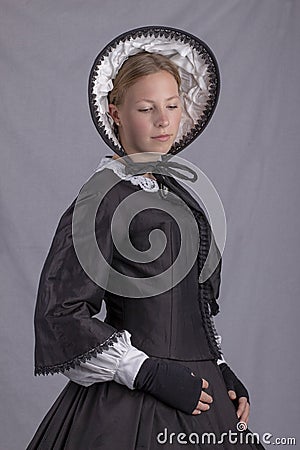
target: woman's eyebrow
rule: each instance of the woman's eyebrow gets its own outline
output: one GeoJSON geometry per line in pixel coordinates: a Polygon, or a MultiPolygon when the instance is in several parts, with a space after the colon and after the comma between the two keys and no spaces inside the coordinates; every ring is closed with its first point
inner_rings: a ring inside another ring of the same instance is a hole
{"type": "MultiPolygon", "coordinates": [[[[138,103],[143,101],[151,103],[155,103],[155,101],[153,100],[148,99],[144,98],[139,100],[135,103],[138,103]]],[[[172,96],[164,100],[169,101],[173,99],[177,99],[181,98],[178,95],[172,96]]]]}

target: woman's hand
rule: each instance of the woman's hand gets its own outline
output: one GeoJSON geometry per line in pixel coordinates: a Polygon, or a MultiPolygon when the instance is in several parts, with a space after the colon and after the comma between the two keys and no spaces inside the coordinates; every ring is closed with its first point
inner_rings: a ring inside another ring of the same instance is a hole
{"type": "Polygon", "coordinates": [[[223,376],[225,384],[227,388],[229,397],[234,403],[236,407],[236,411],[238,419],[243,422],[248,423],[250,411],[250,407],[249,396],[248,392],[246,388],[226,363],[221,363],[219,366],[223,376]]]}
{"type": "MultiPolygon", "coordinates": [[[[201,393],[196,409],[193,411],[192,415],[197,415],[201,413],[202,411],[206,411],[210,408],[209,404],[213,402],[213,400],[212,396],[211,396],[202,390],[201,393]]],[[[206,379],[202,379],[202,388],[204,389],[208,388],[209,384],[206,379]]],[[[193,373],[191,374],[194,376],[195,376],[193,373]]]]}
{"type": "Polygon", "coordinates": [[[250,405],[248,401],[247,397],[241,397],[237,398],[236,392],[234,390],[230,390],[229,389],[228,394],[231,400],[235,401],[236,404],[238,401],[238,405],[236,413],[239,420],[248,424],[249,417],[250,413],[250,405]]]}
{"type": "Polygon", "coordinates": [[[136,376],[134,383],[134,387],[150,394],[166,404],[187,414],[199,414],[199,412],[209,409],[208,403],[211,403],[212,397],[202,390],[208,386],[208,382],[199,376],[195,376],[188,367],[178,363],[176,361],[164,360],[158,358],[148,357],[142,364],[136,376]]]}

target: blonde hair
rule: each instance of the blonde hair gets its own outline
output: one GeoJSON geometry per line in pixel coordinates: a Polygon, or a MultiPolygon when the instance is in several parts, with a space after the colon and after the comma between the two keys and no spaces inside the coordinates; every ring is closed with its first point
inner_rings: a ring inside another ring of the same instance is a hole
{"type": "Polygon", "coordinates": [[[138,78],[164,70],[171,74],[175,79],[178,86],[178,90],[180,89],[181,81],[177,66],[170,59],[163,55],[156,53],[143,52],[134,55],[129,57],[122,65],[113,82],[114,88],[108,93],[108,102],[117,106],[122,104],[126,90],[135,83],[138,78]]]}

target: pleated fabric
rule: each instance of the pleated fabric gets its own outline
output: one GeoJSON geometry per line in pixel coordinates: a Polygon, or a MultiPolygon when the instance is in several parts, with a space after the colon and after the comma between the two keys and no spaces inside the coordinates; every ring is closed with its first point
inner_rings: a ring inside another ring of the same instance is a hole
{"type": "Polygon", "coordinates": [[[220,370],[212,359],[202,361],[177,361],[191,368],[195,375],[206,379],[209,383],[209,387],[206,391],[214,398],[209,410],[195,416],[187,414],[172,408],[149,395],[137,390],[131,390],[124,386],[113,381],[95,384],[89,387],[84,387],[70,381],[60,394],[46,415],[28,446],[26,450],[113,450],[117,449],[128,450],[144,449],[142,450],[195,448],[208,449],[225,449],[231,450],[264,448],[251,442],[256,442],[255,436],[246,438],[246,434],[238,431],[237,426],[238,420],[233,402],[229,398],[220,370]],[[213,433],[215,438],[210,434],[210,438],[202,433],[213,433]],[[238,443],[232,443],[235,435],[238,443]],[[228,438],[231,429],[231,439],[228,438]]]}

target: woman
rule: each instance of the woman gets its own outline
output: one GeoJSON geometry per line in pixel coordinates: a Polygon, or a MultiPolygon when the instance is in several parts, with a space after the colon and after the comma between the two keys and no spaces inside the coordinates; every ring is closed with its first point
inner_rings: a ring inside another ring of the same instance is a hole
{"type": "Polygon", "coordinates": [[[189,167],[170,162],[170,157],[183,149],[203,131],[215,109],[219,91],[219,80],[217,64],[211,52],[203,42],[183,31],[162,27],[147,27],[128,32],[116,38],[97,57],[91,72],[89,86],[90,106],[94,122],[103,139],[117,155],[103,158],[96,171],[61,218],[41,275],[35,314],[36,360],[35,374],[64,373],[70,380],[44,419],[27,449],[143,449],[192,447],[209,448],[257,448],[239,426],[246,428],[249,415],[249,398],[247,390],[227,365],[222,355],[212,318],[218,311],[217,299],[219,294],[221,259],[208,222],[202,208],[173,176],[184,179],[197,176],[189,167]],[[207,279],[199,284],[199,276],[211,247],[218,260],[207,279]],[[107,314],[104,323],[94,316],[100,312],[102,300],[106,303],[107,314]],[[166,240],[154,233],[162,230],[166,240]]]}

